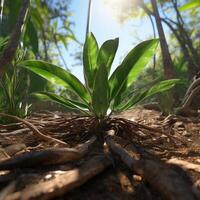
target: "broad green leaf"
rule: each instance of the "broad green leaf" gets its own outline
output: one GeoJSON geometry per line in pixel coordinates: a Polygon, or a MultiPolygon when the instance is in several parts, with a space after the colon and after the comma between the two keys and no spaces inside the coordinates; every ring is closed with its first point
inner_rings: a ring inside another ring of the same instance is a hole
{"type": "Polygon", "coordinates": [[[116,39],[105,41],[107,42],[104,42],[99,51],[99,53],[97,59],[97,66],[99,66],[103,64],[106,68],[108,72],[108,76],[109,75],[112,63],[114,59],[116,52],[118,48],[119,42],[119,38],[116,38],[116,39]]]}
{"type": "Polygon", "coordinates": [[[122,92],[121,89],[122,88],[124,83],[126,83],[127,87],[133,83],[144,68],[144,67],[149,61],[152,57],[158,44],[158,40],[156,39],[152,39],[154,40],[148,40],[141,43],[131,50],[127,56],[125,58],[122,63],[113,73],[109,80],[109,84],[111,89],[111,100],[113,99],[122,92]]]}
{"type": "Polygon", "coordinates": [[[87,36],[84,46],[83,53],[83,57],[84,73],[85,81],[87,86],[91,89],[93,88],[94,78],[95,80],[95,74],[97,70],[97,61],[98,49],[98,45],[96,40],[93,34],[91,33],[90,32],[87,36]]]}
{"type": "Polygon", "coordinates": [[[82,99],[86,102],[89,103],[90,101],[90,96],[88,92],[84,86],[74,75],[67,71],[55,65],[43,61],[31,60],[27,60],[29,61],[24,61],[18,64],[20,66],[29,70],[37,74],[54,84],[56,84],[65,88],[68,88],[68,85],[74,93],[75,93],[82,99]]]}
{"type": "Polygon", "coordinates": [[[149,89],[146,97],[144,98],[147,98],[161,92],[167,91],[168,90],[175,86],[176,84],[180,83],[180,79],[168,79],[170,80],[165,80],[158,83],[154,85],[149,89]]]}
{"type": "Polygon", "coordinates": [[[172,88],[177,84],[181,82],[180,81],[179,79],[171,79],[167,80],[161,81],[157,83],[150,88],[145,89],[141,90],[138,94],[133,96],[127,103],[118,107],[118,110],[126,110],[132,107],[137,103],[155,95],[159,93],[165,92],[166,91],[172,88]]]}
{"type": "Polygon", "coordinates": [[[200,0],[191,0],[191,1],[185,4],[179,8],[180,11],[184,11],[194,8],[200,7],[200,0]]]}
{"type": "Polygon", "coordinates": [[[83,103],[71,100],[55,94],[54,93],[44,92],[37,92],[32,94],[34,95],[34,96],[41,100],[46,101],[52,101],[62,105],[68,108],[73,110],[77,110],[81,112],[87,113],[88,109],[87,105],[83,104],[83,103]]]}
{"type": "Polygon", "coordinates": [[[93,92],[92,97],[92,101],[93,109],[95,113],[96,116],[101,117],[105,116],[108,108],[109,106],[109,92],[108,79],[108,75],[107,70],[104,65],[100,65],[100,66],[96,74],[96,76],[94,84],[93,92]]]}

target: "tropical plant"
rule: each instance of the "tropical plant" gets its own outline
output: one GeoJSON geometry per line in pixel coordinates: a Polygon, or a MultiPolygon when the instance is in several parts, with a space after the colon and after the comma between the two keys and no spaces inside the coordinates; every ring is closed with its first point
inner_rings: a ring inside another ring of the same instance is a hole
{"type": "Polygon", "coordinates": [[[179,80],[175,79],[161,81],[149,88],[148,86],[132,96],[132,97],[128,99],[124,96],[129,89],[136,80],[138,76],[143,70],[145,66],[151,59],[155,51],[158,44],[158,39],[148,40],[141,43],[131,50],[114,72],[110,75],[111,68],[118,46],[118,38],[106,41],[99,49],[97,42],[93,34],[89,33],[84,44],[83,55],[85,85],[80,82],[73,74],[55,65],[43,61],[33,60],[29,60],[19,63],[19,66],[28,69],[46,79],[50,82],[71,90],[75,94],[79,97],[78,101],[65,98],[56,94],[45,92],[37,92],[36,95],[44,100],[48,100],[56,102],[65,106],[71,109],[77,110],[90,116],[94,116],[100,123],[100,128],[103,123],[113,112],[126,110],[132,108],[137,103],[158,93],[168,90],[174,86],[179,80]],[[123,102],[125,98],[127,102],[123,102]]]}
{"type": "MultiPolygon", "coordinates": [[[[26,75],[25,71],[20,68],[18,68],[17,64],[24,56],[24,52],[20,50],[18,50],[16,54],[15,58],[12,63],[9,66],[5,73],[1,75],[0,80],[0,110],[6,113],[14,115],[21,117],[24,117],[28,115],[30,105],[25,101],[24,100],[26,95],[28,91],[28,87],[26,88],[25,86],[27,82],[26,79],[26,75]]],[[[5,122],[4,120],[1,121],[5,122]]]]}
{"type": "MultiPolygon", "coordinates": [[[[29,11],[26,19],[24,25],[24,30],[21,36],[21,42],[23,42],[23,46],[29,50],[29,58],[34,56],[41,59],[45,59],[51,61],[56,57],[60,56],[64,66],[65,64],[60,53],[60,48],[67,49],[68,45],[71,40],[77,41],[72,30],[72,24],[70,17],[71,14],[69,10],[70,1],[68,0],[63,1],[57,0],[48,1],[48,0],[34,0],[29,3],[28,9],[29,11]]],[[[20,9],[22,5],[23,0],[14,0],[16,1],[9,0],[3,1],[0,0],[1,4],[0,9],[0,36],[5,37],[9,35],[12,31],[16,23],[16,20],[19,14],[20,9]]]]}

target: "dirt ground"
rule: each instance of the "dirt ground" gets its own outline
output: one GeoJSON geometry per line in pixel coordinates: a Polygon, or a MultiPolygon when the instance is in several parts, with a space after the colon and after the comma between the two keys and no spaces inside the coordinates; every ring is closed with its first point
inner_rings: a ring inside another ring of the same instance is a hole
{"type": "MultiPolygon", "coordinates": [[[[165,162],[176,164],[184,169],[182,176],[186,176],[193,187],[197,195],[199,194],[198,188],[200,188],[200,122],[199,118],[188,118],[173,116],[162,116],[160,112],[151,110],[144,109],[141,107],[123,113],[114,117],[127,119],[147,126],[153,129],[140,131],[135,134],[130,134],[130,138],[141,148],[146,152],[165,162]],[[171,136],[178,139],[175,142],[169,139],[171,136]],[[158,130],[156,134],[153,130],[158,130]]],[[[71,200],[127,200],[131,199],[138,200],[155,200],[164,199],[148,182],[136,174],[132,173],[124,164],[115,158],[107,168],[80,186],[68,192],[57,192],[56,195],[48,196],[43,195],[30,198],[33,199],[51,199],[60,200],[64,199],[71,200]]],[[[4,170],[0,171],[0,189],[1,187],[0,199],[29,199],[25,197],[23,198],[23,191],[29,191],[30,186],[34,186],[39,189],[41,183],[50,182],[54,178],[67,171],[77,168],[85,163],[90,163],[94,152],[91,152],[83,158],[66,164],[49,166],[43,166],[38,164],[32,168],[24,169],[20,169],[4,170]]],[[[34,125],[44,134],[59,139],[68,143],[69,147],[76,147],[90,138],[88,131],[91,124],[90,118],[79,117],[58,112],[43,112],[34,114],[26,120],[34,125]]],[[[17,122],[6,126],[0,124],[0,161],[15,157],[17,155],[22,155],[27,152],[33,152],[49,148],[57,147],[60,145],[54,145],[43,142],[28,128],[21,122],[17,122]]]]}

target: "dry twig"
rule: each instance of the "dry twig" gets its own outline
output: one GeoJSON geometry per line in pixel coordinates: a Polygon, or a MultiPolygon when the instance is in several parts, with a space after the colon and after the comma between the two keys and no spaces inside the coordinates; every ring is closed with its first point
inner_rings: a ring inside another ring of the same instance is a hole
{"type": "Polygon", "coordinates": [[[49,136],[47,136],[42,133],[32,124],[24,119],[19,118],[19,117],[3,113],[0,113],[0,116],[7,117],[11,118],[15,120],[23,123],[24,124],[33,131],[34,134],[37,135],[38,138],[44,141],[52,143],[53,141],[53,143],[57,143],[65,146],[68,146],[68,144],[63,141],[62,141],[58,139],[53,138],[49,136]]]}
{"type": "MultiPolygon", "coordinates": [[[[129,168],[142,177],[156,190],[166,199],[169,200],[195,200],[195,197],[191,187],[189,185],[185,179],[168,165],[161,162],[155,160],[136,158],[131,157],[132,152],[127,151],[135,148],[130,148],[131,144],[125,148],[125,150],[118,144],[115,143],[111,138],[112,137],[107,137],[106,142],[113,153],[117,154],[120,158],[129,168]]],[[[135,155],[139,152],[134,152],[135,155]]]]}
{"type": "Polygon", "coordinates": [[[95,142],[96,138],[92,136],[91,140],[87,141],[87,142],[76,149],[72,148],[57,148],[41,150],[41,151],[30,152],[18,155],[6,160],[1,161],[0,164],[0,170],[9,170],[19,168],[28,168],[41,166],[48,165],[62,164],[67,162],[70,161],[76,160],[82,158],[89,151],[90,147],[95,142]]]}
{"type": "Polygon", "coordinates": [[[186,170],[192,170],[200,173],[200,166],[199,164],[195,164],[187,161],[181,160],[177,158],[173,158],[169,160],[168,159],[167,163],[172,164],[178,165],[179,166],[186,170]]]}
{"type": "Polygon", "coordinates": [[[110,159],[106,156],[101,155],[103,156],[97,156],[92,158],[79,168],[78,168],[65,172],[64,173],[54,177],[53,179],[43,182],[42,182],[27,186],[24,190],[17,192],[7,196],[4,200],[24,200],[31,199],[44,200],[51,199],[55,197],[60,196],[83,184],[93,177],[100,173],[108,167],[111,163],[110,159]]]}

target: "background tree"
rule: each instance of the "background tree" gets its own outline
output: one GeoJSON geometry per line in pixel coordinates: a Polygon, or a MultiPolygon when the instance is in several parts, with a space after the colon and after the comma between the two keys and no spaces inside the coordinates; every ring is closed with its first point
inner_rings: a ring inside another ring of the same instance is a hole
{"type": "Polygon", "coordinates": [[[156,23],[159,36],[160,40],[161,49],[163,62],[164,74],[166,79],[168,79],[174,77],[173,65],[170,53],[169,52],[169,51],[165,35],[162,24],[156,0],[151,0],[151,4],[153,9],[153,15],[155,18],[156,23]]]}
{"type": "Polygon", "coordinates": [[[68,69],[64,59],[61,54],[61,52],[67,50],[68,44],[72,39],[78,42],[75,37],[71,28],[73,24],[70,19],[69,5],[70,1],[53,0],[49,1],[45,0],[33,0],[30,4],[30,0],[18,0],[14,1],[10,0],[5,1],[1,0],[0,21],[0,43],[3,44],[0,48],[0,68],[7,66],[5,72],[0,81],[1,96],[0,103],[2,105],[9,105],[7,110],[13,110],[10,113],[16,112],[20,103],[25,99],[27,100],[26,94],[40,90],[54,90],[54,87],[48,87],[51,85],[46,81],[38,77],[34,74],[25,70],[20,70],[15,67],[17,63],[21,59],[44,59],[61,65],[68,69]],[[12,108],[14,104],[16,104],[16,108],[12,108]],[[4,94],[2,98],[2,90],[4,94]]]}
{"type": "MultiPolygon", "coordinates": [[[[154,4],[156,3],[162,24],[164,26],[164,30],[165,34],[167,33],[171,33],[170,37],[167,42],[168,44],[170,39],[170,51],[176,49],[171,56],[174,63],[178,56],[181,60],[183,58],[187,64],[189,79],[191,79],[199,70],[199,57],[200,59],[199,52],[199,36],[200,32],[199,25],[200,17],[198,8],[190,10],[186,12],[180,12],[182,6],[189,2],[185,0],[181,1],[173,0],[155,0],[154,4]],[[175,40],[172,46],[171,40],[175,40]]],[[[143,18],[149,16],[155,17],[155,14],[151,4],[151,1],[149,0],[142,1],[130,0],[126,7],[119,13],[119,17],[122,22],[128,20],[133,19],[137,17],[143,18]]]]}

